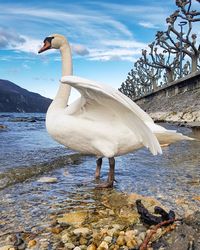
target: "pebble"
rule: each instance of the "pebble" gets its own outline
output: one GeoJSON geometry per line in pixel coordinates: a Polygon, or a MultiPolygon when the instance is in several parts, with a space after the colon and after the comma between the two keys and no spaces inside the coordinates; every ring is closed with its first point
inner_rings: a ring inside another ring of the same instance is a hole
{"type": "Polygon", "coordinates": [[[39,181],[37,182],[44,183],[55,183],[59,180],[57,178],[53,177],[42,177],[36,181],[39,181]]]}
{"type": "Polygon", "coordinates": [[[96,245],[92,244],[88,246],[87,249],[88,250],[96,250],[97,249],[96,245]]]}
{"type": "Polygon", "coordinates": [[[2,247],[0,247],[0,250],[9,250],[14,247],[11,245],[6,245],[2,247]]]}
{"type": "Polygon", "coordinates": [[[6,129],[7,127],[8,126],[2,125],[0,123],[0,129],[6,129]]]}
{"type": "Polygon", "coordinates": [[[111,236],[106,236],[104,239],[104,241],[108,242],[106,243],[111,243],[112,241],[112,237],[111,236]]]}
{"type": "Polygon", "coordinates": [[[103,240],[97,249],[98,250],[108,250],[109,248],[108,243],[104,241],[103,240]]]}
{"type": "Polygon", "coordinates": [[[35,240],[30,240],[28,243],[28,248],[30,248],[36,245],[37,243],[37,241],[35,240]]]}
{"type": "Polygon", "coordinates": [[[138,237],[139,238],[142,240],[144,240],[146,235],[146,233],[145,232],[141,232],[138,237]]]}
{"type": "Polygon", "coordinates": [[[88,241],[86,238],[82,237],[81,237],[79,241],[81,245],[86,245],[88,241]]]}
{"type": "Polygon", "coordinates": [[[80,228],[78,228],[73,231],[74,234],[77,235],[81,234],[81,235],[85,236],[89,234],[90,232],[90,230],[88,228],[84,227],[80,228]]]}
{"type": "Polygon", "coordinates": [[[118,237],[116,242],[118,246],[122,246],[125,245],[126,241],[125,242],[125,237],[123,235],[119,235],[119,237],[118,237]]]}
{"type": "Polygon", "coordinates": [[[127,247],[130,249],[135,248],[133,247],[137,246],[137,242],[134,240],[128,240],[126,243],[127,247]]]}
{"type": "Polygon", "coordinates": [[[81,250],[81,248],[80,247],[76,247],[72,250],[81,250]]]}
{"type": "Polygon", "coordinates": [[[59,234],[62,230],[62,228],[58,227],[53,227],[55,228],[51,228],[51,232],[54,234],[59,234]]]}
{"type": "Polygon", "coordinates": [[[75,245],[72,243],[66,243],[65,246],[67,249],[71,249],[70,250],[75,248],[75,245]]]}

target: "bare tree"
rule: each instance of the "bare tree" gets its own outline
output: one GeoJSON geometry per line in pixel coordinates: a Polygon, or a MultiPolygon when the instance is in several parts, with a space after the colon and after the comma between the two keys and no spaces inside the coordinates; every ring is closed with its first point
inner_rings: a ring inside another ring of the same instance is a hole
{"type": "Polygon", "coordinates": [[[191,9],[192,4],[192,0],[176,0],[176,5],[180,8],[171,15],[165,20],[168,24],[168,28],[166,32],[157,32],[157,36],[156,40],[158,45],[166,50],[171,51],[171,53],[176,53],[180,56],[181,50],[184,56],[186,55],[191,58],[191,71],[194,72],[197,70],[198,60],[200,53],[200,47],[197,43],[197,34],[193,33],[192,32],[193,23],[199,21],[200,21],[200,12],[191,9]],[[187,30],[185,33],[181,33],[178,29],[178,22],[184,20],[187,25],[187,30]],[[183,44],[181,48],[180,44],[181,40],[183,44]]]}
{"type": "Polygon", "coordinates": [[[156,45],[156,42],[154,40],[149,46],[150,50],[149,54],[147,54],[147,50],[142,50],[142,56],[140,59],[141,62],[157,69],[163,69],[166,71],[167,81],[170,82],[174,80],[175,80],[176,76],[174,73],[177,71],[174,69],[178,68],[179,64],[178,55],[176,54],[172,51],[168,49],[166,49],[159,53],[158,51],[158,47],[154,46],[156,45]],[[175,54],[173,60],[171,57],[172,52],[174,54],[175,54]],[[150,57],[147,56],[150,55],[150,57]]]}
{"type": "MultiPolygon", "coordinates": [[[[200,21],[200,11],[192,10],[192,2],[195,0],[176,0],[176,6],[179,8],[166,19],[168,26],[167,31],[158,31],[155,37],[155,41],[149,45],[149,50],[143,49],[142,52],[142,57],[134,64],[134,68],[128,74],[126,81],[121,85],[120,91],[127,95],[133,99],[136,97],[141,96],[158,88],[158,87],[173,81],[182,76],[180,71],[182,70],[183,76],[200,69],[200,45],[197,41],[197,34],[192,32],[194,23],[200,21]],[[180,21],[185,22],[184,32],[180,31],[180,21]],[[183,69],[180,64],[184,59],[183,69]]],[[[199,4],[200,0],[196,0],[199,4]]]]}

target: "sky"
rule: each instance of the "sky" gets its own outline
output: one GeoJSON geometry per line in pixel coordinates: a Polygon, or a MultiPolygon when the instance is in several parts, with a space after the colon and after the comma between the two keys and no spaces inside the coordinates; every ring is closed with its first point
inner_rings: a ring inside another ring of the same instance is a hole
{"type": "MultiPolygon", "coordinates": [[[[141,55],[141,50],[154,40],[155,35],[157,30],[166,30],[166,18],[176,9],[175,0],[142,0],[138,1],[134,0],[115,1],[109,0],[69,0],[45,1],[33,0],[29,1],[25,0],[0,0],[0,78],[9,80],[26,89],[51,98],[55,96],[61,76],[61,61],[59,52],[55,50],[38,54],[38,50],[43,44],[44,38],[54,33],[57,33],[66,36],[71,46],[73,54],[73,74],[82,77],[108,84],[118,89],[121,84],[126,78],[129,71],[133,68],[133,64],[141,55]]],[[[72,99],[76,97],[77,93],[73,92],[72,99]]]]}

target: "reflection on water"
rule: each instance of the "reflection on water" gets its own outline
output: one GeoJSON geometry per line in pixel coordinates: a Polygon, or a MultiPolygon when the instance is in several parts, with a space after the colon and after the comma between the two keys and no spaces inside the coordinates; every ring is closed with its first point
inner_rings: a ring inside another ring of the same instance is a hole
{"type": "MultiPolygon", "coordinates": [[[[0,216],[1,222],[0,229],[5,231],[28,230],[46,227],[50,219],[53,214],[60,214],[79,209],[89,209],[93,210],[102,207],[101,198],[111,191],[104,190],[100,191],[95,189],[96,184],[94,180],[95,162],[95,157],[87,156],[80,156],[77,161],[68,162],[60,161],[60,158],[54,158],[54,165],[57,160],[58,167],[44,176],[50,176],[58,178],[58,182],[49,184],[37,182],[37,178],[33,174],[31,179],[24,179],[22,183],[18,183],[0,191],[0,216]]],[[[198,209],[200,201],[200,156],[199,151],[200,145],[200,141],[183,141],[163,148],[163,155],[154,157],[145,149],[116,158],[116,177],[115,190],[129,193],[133,192],[154,197],[158,199],[165,205],[174,210],[180,214],[198,209]]],[[[195,129],[192,133],[191,129],[181,127],[177,129],[183,133],[200,139],[200,130],[195,129]]],[[[108,163],[105,158],[102,173],[102,179],[107,179],[108,163]]],[[[51,153],[55,145],[47,148],[38,147],[38,152],[41,150],[46,150],[47,154],[51,153]]],[[[62,156],[64,151],[59,156],[59,145],[56,145],[58,152],[58,157],[62,156]]],[[[177,128],[171,125],[165,125],[172,129],[177,128]]],[[[51,158],[47,157],[50,166],[51,158]]],[[[31,167],[30,161],[28,157],[29,166],[26,167],[31,167]]],[[[44,142],[45,138],[40,140],[44,142]]]]}

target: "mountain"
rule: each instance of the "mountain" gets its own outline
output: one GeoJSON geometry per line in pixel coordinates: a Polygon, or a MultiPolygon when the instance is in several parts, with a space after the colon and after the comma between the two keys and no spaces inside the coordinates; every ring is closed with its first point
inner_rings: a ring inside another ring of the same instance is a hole
{"type": "Polygon", "coordinates": [[[41,113],[46,112],[52,100],[48,98],[42,96],[36,93],[30,92],[25,89],[22,88],[10,81],[0,79],[0,112],[43,112],[41,113]]]}

